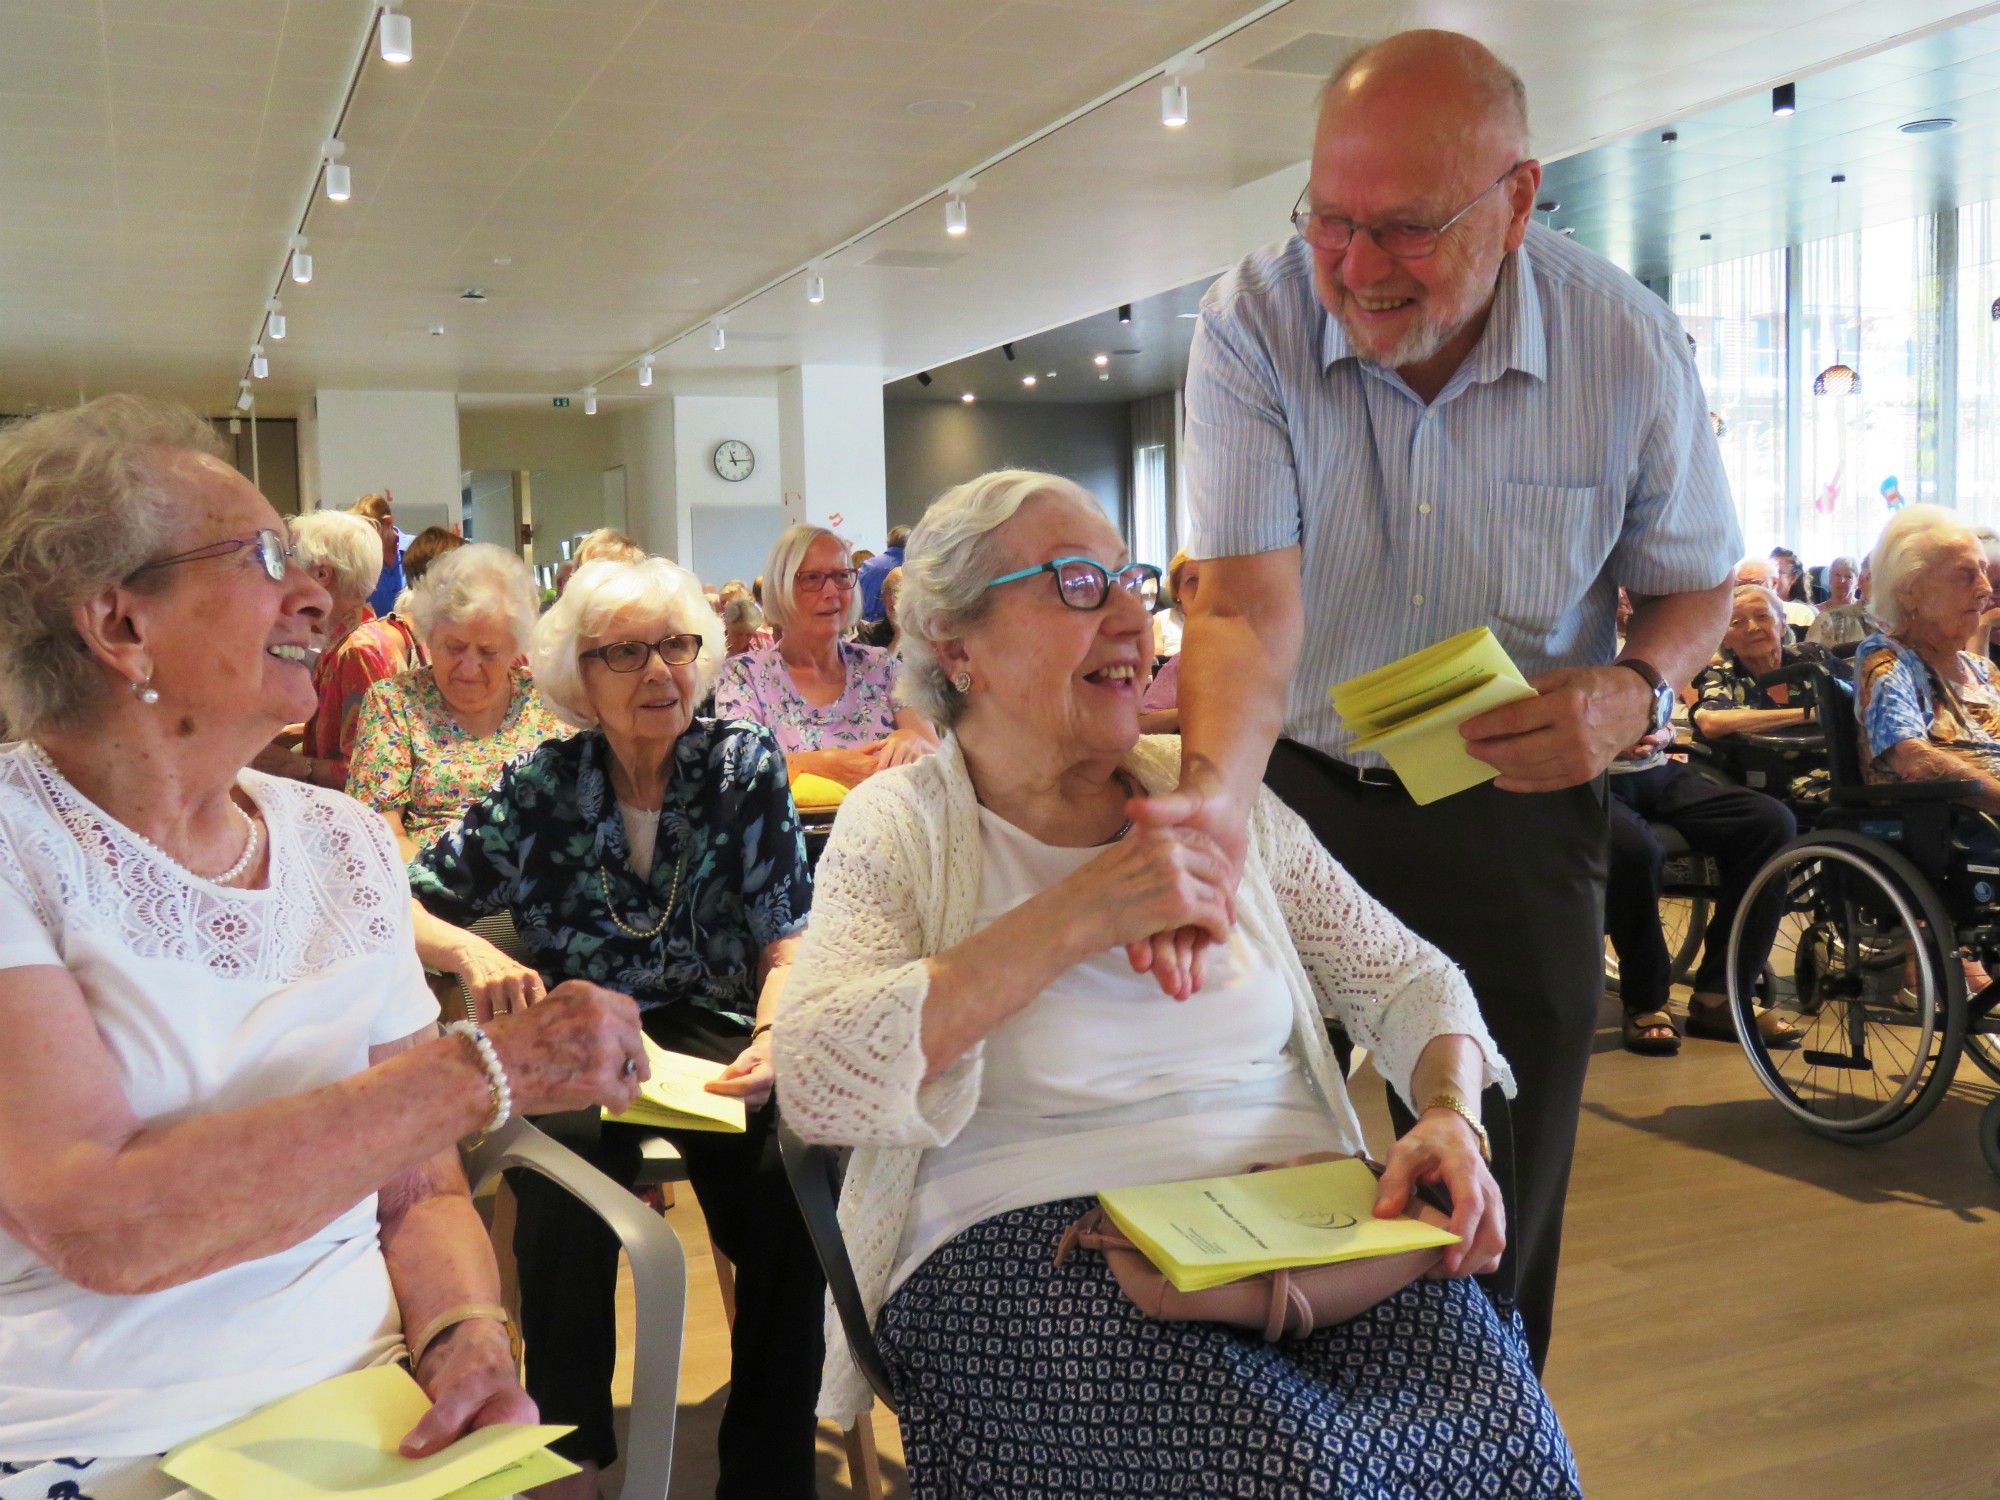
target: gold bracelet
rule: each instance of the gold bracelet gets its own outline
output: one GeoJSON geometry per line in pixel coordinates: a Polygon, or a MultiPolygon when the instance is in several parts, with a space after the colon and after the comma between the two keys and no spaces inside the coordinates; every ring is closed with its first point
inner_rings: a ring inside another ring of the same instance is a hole
{"type": "Polygon", "coordinates": [[[1482,1159],[1490,1165],[1492,1160],[1491,1145],[1488,1132],[1466,1102],[1455,1094],[1447,1091],[1436,1094],[1427,1099],[1418,1111],[1419,1117],[1433,1108],[1445,1108],[1459,1115],[1473,1130],[1476,1134],[1482,1159]]]}
{"type": "Polygon", "coordinates": [[[441,1334],[460,1323],[477,1319],[489,1319],[501,1322],[508,1332],[511,1355],[518,1366],[522,1350],[521,1338],[507,1309],[497,1304],[466,1303],[452,1307],[429,1321],[416,1336],[407,1340],[412,1371],[419,1365],[423,1356],[441,1334]]]}

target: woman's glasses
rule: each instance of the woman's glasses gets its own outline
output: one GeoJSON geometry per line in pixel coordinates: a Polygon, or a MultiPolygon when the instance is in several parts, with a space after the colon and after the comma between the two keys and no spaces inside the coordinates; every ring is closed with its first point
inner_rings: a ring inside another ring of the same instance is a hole
{"type": "Polygon", "coordinates": [[[1157,610],[1161,596],[1162,571],[1152,564],[1134,563],[1114,571],[1088,558],[1063,557],[1038,566],[1017,571],[989,580],[988,588],[1045,573],[1055,574],[1059,600],[1070,608],[1087,611],[1102,608],[1109,599],[1113,583],[1140,601],[1149,612],[1157,610]]]}
{"type": "Polygon", "coordinates": [[[829,584],[841,591],[851,590],[856,584],[858,573],[854,568],[826,571],[799,571],[794,576],[794,592],[809,594],[818,594],[829,584]]]}
{"type": "Polygon", "coordinates": [[[254,549],[265,573],[274,582],[284,581],[293,557],[293,547],[284,535],[273,529],[262,529],[251,538],[222,541],[146,563],[127,575],[126,582],[147,572],[187,562],[223,557],[247,549],[254,549]]]}
{"type": "Polygon", "coordinates": [[[664,664],[671,667],[692,663],[699,655],[703,642],[702,636],[694,633],[668,635],[656,642],[620,641],[582,652],[581,658],[599,658],[611,671],[625,673],[640,671],[656,652],[664,664]]]}

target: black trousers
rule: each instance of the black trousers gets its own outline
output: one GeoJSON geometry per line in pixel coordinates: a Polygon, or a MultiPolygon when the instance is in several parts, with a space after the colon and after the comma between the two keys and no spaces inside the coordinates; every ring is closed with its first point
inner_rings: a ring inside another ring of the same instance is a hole
{"type": "MultiPolygon", "coordinates": [[[[732,1333],[731,1381],[718,1435],[718,1500],[810,1500],[815,1494],[815,1403],[823,1358],[823,1277],[779,1159],[773,1107],[751,1113],[746,1135],[665,1131],[602,1122],[595,1110],[537,1117],[537,1125],[625,1186],[635,1181],[644,1136],[664,1133],[682,1154],[713,1243],[735,1267],[737,1307],[732,1333]]],[[[547,1424],[574,1424],[577,1430],[553,1446],[567,1458],[607,1466],[616,1459],[611,1392],[616,1352],[615,1298],[618,1244],[608,1228],[577,1201],[536,1174],[518,1170],[508,1175],[519,1202],[514,1245],[521,1287],[521,1326],[527,1354],[526,1386],[547,1424]]],[[[746,1045],[746,1030],[715,1013],[679,1003],[644,1012],[644,1030],[666,1049],[729,1062],[746,1045]]]]}
{"type": "MultiPolygon", "coordinates": [[[[1602,944],[1607,831],[1602,782],[1543,795],[1507,793],[1486,784],[1419,808],[1398,788],[1361,786],[1339,775],[1319,752],[1280,739],[1270,759],[1265,782],[1308,823],[1321,842],[1377,899],[1464,969],[1493,1038],[1515,1073],[1519,1095],[1510,1105],[1516,1175],[1508,1254],[1515,1291],[1537,1370],[1546,1358],[1555,1296],[1564,1204],[1586,1069],[1604,987],[1602,944]]],[[[1390,1107],[1399,1131],[1409,1127],[1408,1113],[1392,1093],[1390,1107]]]]}
{"type": "MultiPolygon", "coordinates": [[[[1621,1000],[1628,1015],[1660,1011],[1668,1002],[1671,962],[1658,917],[1665,853],[1647,823],[1670,824],[1695,849],[1716,859],[1721,882],[1692,988],[1704,994],[1726,994],[1729,933],[1753,874],[1780,848],[1797,835],[1796,819],[1787,807],[1759,791],[1713,783],[1685,765],[1669,761],[1660,767],[1610,776],[1611,849],[1606,898],[1606,930],[1619,959],[1621,1000]]],[[[1783,916],[1783,889],[1773,883],[1747,915],[1739,957],[1739,985],[1747,993],[1760,973],[1783,916]]]]}

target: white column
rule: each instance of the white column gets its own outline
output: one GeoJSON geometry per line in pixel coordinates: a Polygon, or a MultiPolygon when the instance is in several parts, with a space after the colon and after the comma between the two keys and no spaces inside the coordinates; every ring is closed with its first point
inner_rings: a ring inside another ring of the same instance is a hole
{"type": "Polygon", "coordinates": [[[453,392],[411,391],[320,390],[314,396],[313,453],[308,467],[316,474],[317,505],[344,509],[365,493],[386,490],[393,495],[396,524],[411,535],[431,525],[454,526],[462,519],[458,402],[453,392]]]}
{"type": "Polygon", "coordinates": [[[810,365],[785,370],[779,377],[781,476],[787,522],[806,521],[832,529],[856,545],[880,551],[886,541],[886,486],[882,379],[879,367],[810,365]]]}

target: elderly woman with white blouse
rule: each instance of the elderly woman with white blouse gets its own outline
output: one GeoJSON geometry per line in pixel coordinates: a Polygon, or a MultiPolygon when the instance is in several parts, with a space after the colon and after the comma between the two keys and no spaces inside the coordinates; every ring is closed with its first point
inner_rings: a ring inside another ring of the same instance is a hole
{"type": "MultiPolygon", "coordinates": [[[[1513,1083],[1457,970],[1368,896],[1268,792],[1257,807],[1243,882],[1228,890],[1223,855],[1195,832],[1133,827],[1133,801],[1176,783],[1177,747],[1137,735],[1138,700],[1159,573],[1128,556],[1089,493],[1056,476],[1013,471],[985,475],[940,497],[910,539],[902,599],[906,697],[950,732],[937,755],[869,779],[848,797],[819,870],[815,912],[774,1032],[779,1094],[788,1120],[806,1139],[858,1147],[842,1190],[841,1221],[897,1394],[914,1496],[1098,1496],[1178,1483],[1192,1493],[1366,1497],[1444,1492],[1463,1475],[1499,1494],[1576,1495],[1573,1458],[1533,1373],[1518,1320],[1467,1277],[1497,1264],[1505,1231],[1475,1112],[1484,1086],[1513,1083]],[[1377,1213],[1400,1213],[1418,1182],[1447,1186],[1462,1242],[1447,1252],[1444,1280],[1420,1281],[1351,1322],[1281,1345],[1219,1324],[1149,1322],[1095,1256],[1053,1261],[1061,1233],[1103,1188],[1234,1172],[1254,1162],[1365,1145],[1324,1033],[1324,1014],[1338,1016],[1418,1117],[1389,1153],[1377,1213]],[[1151,933],[1194,926],[1213,938],[1205,959],[1152,969],[1151,933]]],[[[870,1398],[833,1330],[820,1413],[850,1421],[870,1398]]]]}
{"type": "Polygon", "coordinates": [[[471,1428],[536,1416],[517,1380],[494,1258],[457,1163],[456,1142],[521,1110],[629,1105],[645,1072],[637,1012],[629,999],[581,982],[477,1035],[441,1037],[413,945],[405,874],[382,821],[339,793],[243,769],[255,751],[314,701],[306,644],[330,600],[292,559],[284,522],[249,482],[220,459],[213,429],[191,412],[114,395],[0,434],[0,708],[19,740],[0,754],[0,1493],[149,1499],[179,1490],[152,1467],[163,1450],[326,1378],[405,1356],[435,1404],[402,1445],[429,1455],[471,1428]]]}

